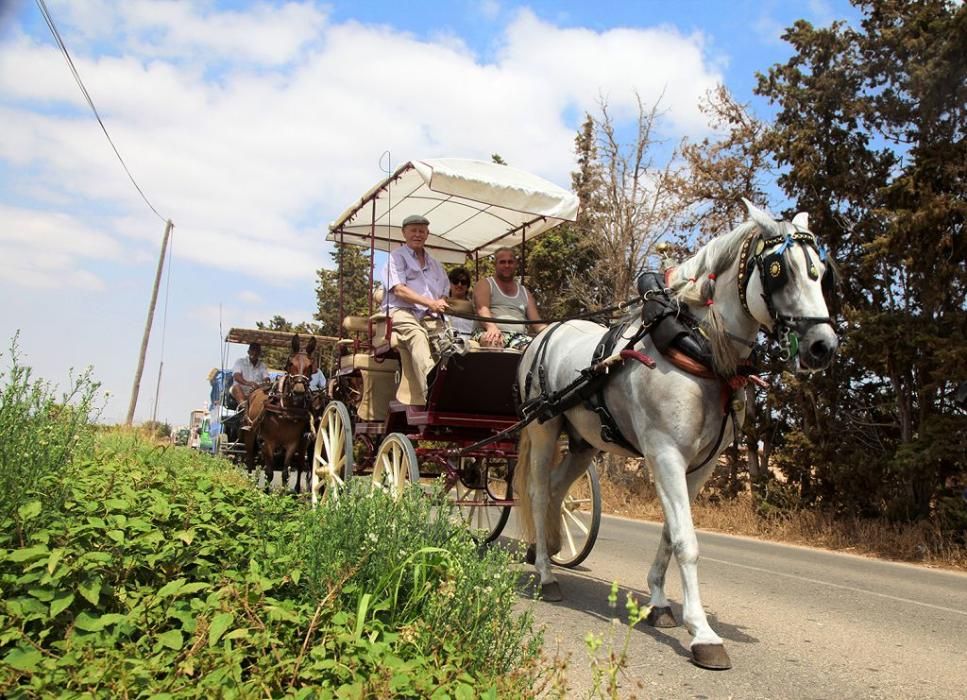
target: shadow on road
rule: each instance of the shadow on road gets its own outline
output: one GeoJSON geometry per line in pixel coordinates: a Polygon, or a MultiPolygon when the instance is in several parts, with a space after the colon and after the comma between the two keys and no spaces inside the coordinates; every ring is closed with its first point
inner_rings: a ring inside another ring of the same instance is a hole
{"type": "MultiPolygon", "coordinates": [[[[649,596],[648,591],[640,588],[619,585],[616,608],[612,609],[608,602],[612,582],[589,575],[583,567],[573,570],[555,568],[554,573],[561,585],[564,600],[560,602],[538,601],[538,607],[565,608],[602,620],[609,620],[616,616],[624,624],[627,619],[625,604],[629,593],[642,605],[646,604],[649,596]]],[[[682,616],[682,607],[680,603],[670,602],[671,607],[679,626],[668,630],[653,627],[642,621],[635,628],[636,632],[646,635],[672,650],[679,656],[690,660],[691,655],[687,645],[689,637],[681,624],[682,616]],[[680,640],[677,636],[683,636],[685,641],[680,640]]],[[[746,633],[744,628],[724,621],[716,615],[707,611],[709,624],[725,641],[746,644],[758,644],[760,640],[746,633]]],[[[536,575],[530,569],[521,575],[521,597],[533,598],[537,581],[536,575]]]]}

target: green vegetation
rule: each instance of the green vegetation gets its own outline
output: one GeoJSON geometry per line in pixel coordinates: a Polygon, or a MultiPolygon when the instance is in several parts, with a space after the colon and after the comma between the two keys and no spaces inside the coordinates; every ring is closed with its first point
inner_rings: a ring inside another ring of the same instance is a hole
{"type": "Polygon", "coordinates": [[[86,377],[78,383],[72,403],[55,404],[47,384],[30,382],[30,371],[17,366],[16,361],[0,396],[0,428],[5,436],[0,475],[5,485],[0,534],[0,694],[5,697],[267,697],[518,697],[533,694],[539,675],[536,662],[540,641],[527,612],[516,612],[518,579],[508,553],[493,548],[481,554],[467,532],[433,510],[441,504],[415,492],[397,501],[357,480],[341,498],[314,512],[288,496],[263,494],[229,464],[190,450],[161,446],[136,431],[95,430],[88,422],[95,387],[86,377]]]}

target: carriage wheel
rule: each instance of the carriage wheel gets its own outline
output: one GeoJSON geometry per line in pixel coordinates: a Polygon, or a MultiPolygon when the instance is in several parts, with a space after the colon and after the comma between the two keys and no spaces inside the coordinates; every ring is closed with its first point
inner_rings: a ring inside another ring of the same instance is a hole
{"type": "Polygon", "coordinates": [[[407,482],[412,483],[418,483],[420,478],[417,458],[411,441],[404,435],[400,433],[392,433],[383,439],[375,456],[372,475],[373,483],[373,488],[382,488],[388,490],[395,498],[401,495],[407,482]]]}
{"type": "Polygon", "coordinates": [[[599,480],[593,465],[590,465],[586,472],[572,483],[563,501],[561,511],[561,550],[550,558],[553,563],[559,566],[570,568],[576,567],[589,555],[597,536],[601,519],[601,498],[599,480]]]}
{"type": "Polygon", "coordinates": [[[338,401],[332,401],[327,406],[322,416],[316,433],[311,465],[311,501],[314,506],[331,493],[334,497],[338,491],[352,475],[353,465],[352,438],[350,417],[345,405],[338,401]]]}
{"type": "Polygon", "coordinates": [[[453,506],[453,516],[469,527],[475,539],[482,544],[489,543],[498,537],[508,522],[511,505],[495,505],[494,500],[511,500],[511,472],[508,459],[493,460],[482,458],[478,465],[467,466],[469,460],[461,464],[461,473],[476,466],[480,471],[480,478],[475,488],[469,487],[459,479],[446,495],[453,506]],[[485,479],[485,483],[479,483],[485,479]]]}

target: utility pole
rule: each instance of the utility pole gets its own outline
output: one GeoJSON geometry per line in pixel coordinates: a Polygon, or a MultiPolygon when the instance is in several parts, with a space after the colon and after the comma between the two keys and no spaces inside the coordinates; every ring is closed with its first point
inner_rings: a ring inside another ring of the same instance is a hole
{"type": "MultiPolygon", "coordinates": [[[[161,249],[144,332],[140,350],[138,364],[133,384],[130,402],[125,424],[128,426],[132,425],[138,398],[141,379],[143,372],[147,348],[160,284],[168,242],[173,223],[169,218],[166,222],[161,249]]],[[[160,368],[159,370],[159,384],[160,382],[160,368]]]]}

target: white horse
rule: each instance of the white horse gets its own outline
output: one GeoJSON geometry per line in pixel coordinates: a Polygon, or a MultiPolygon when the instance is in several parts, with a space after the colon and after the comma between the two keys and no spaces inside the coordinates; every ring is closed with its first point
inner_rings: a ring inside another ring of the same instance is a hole
{"type": "MultiPolygon", "coordinates": [[[[545,600],[561,600],[560,586],[552,573],[549,556],[560,550],[559,514],[563,498],[571,484],[601,451],[628,457],[643,456],[653,472],[665,519],[660,545],[648,576],[651,612],[647,621],[664,628],[675,624],[664,589],[666,571],[673,551],[678,562],[684,594],[683,618],[692,639],[690,647],[694,663],[705,668],[722,669],[732,667],[721,638],[709,626],[700,597],[697,572],[698,546],[689,506],[714,469],[719,454],[731,442],[744,417],[744,402],[732,400],[732,391],[743,383],[735,371],[749,355],[759,328],[776,335],[797,371],[814,372],[828,367],[838,343],[823,294],[833,281],[832,263],[809,230],[807,214],[799,214],[790,222],[777,222],[745,200],[751,218],[731,232],[714,239],[668,275],[667,284],[674,298],[689,308],[712,340],[713,369],[699,376],[682,369],[683,363],[658,353],[650,334],[633,343],[639,359],[655,358],[655,368],[630,358],[611,372],[603,388],[603,400],[624,445],[602,439],[603,419],[582,401],[555,416],[527,425],[521,434],[514,484],[516,497],[545,600]],[[563,430],[570,441],[563,462],[556,444],[563,430]],[[735,408],[733,420],[728,420],[730,403],[735,408]]],[[[607,329],[587,321],[574,321],[549,327],[531,343],[520,364],[518,383],[522,402],[539,402],[568,386],[591,364],[593,352],[607,329]]],[[[622,332],[623,348],[643,325],[638,317],[622,332]]]]}

